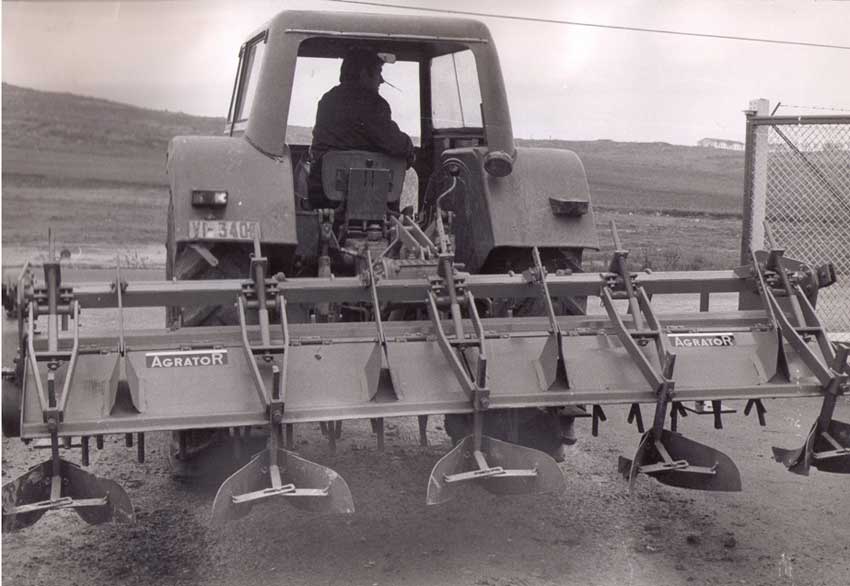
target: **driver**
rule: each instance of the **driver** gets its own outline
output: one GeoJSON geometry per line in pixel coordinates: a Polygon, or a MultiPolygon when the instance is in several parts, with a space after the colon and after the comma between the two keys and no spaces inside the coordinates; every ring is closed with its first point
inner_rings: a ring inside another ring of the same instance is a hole
{"type": "Polygon", "coordinates": [[[398,125],[392,120],[390,106],[378,93],[379,86],[384,82],[381,73],[384,62],[376,52],[362,48],[352,48],[344,57],[340,73],[340,84],[325,93],[319,102],[310,153],[310,186],[321,191],[321,158],[329,150],[360,150],[381,152],[394,157],[405,158],[409,168],[414,160],[414,148],[410,137],[399,129],[398,125]]]}

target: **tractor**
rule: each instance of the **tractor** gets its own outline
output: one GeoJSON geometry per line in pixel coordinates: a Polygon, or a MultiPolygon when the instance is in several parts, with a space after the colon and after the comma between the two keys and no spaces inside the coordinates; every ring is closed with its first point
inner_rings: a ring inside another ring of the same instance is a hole
{"type": "Polygon", "coordinates": [[[559,465],[575,417],[591,417],[595,436],[607,405],[626,404],[642,435],[634,456],[619,460],[619,469],[632,484],[641,473],[668,485],[702,490],[741,491],[741,475],[728,455],[682,436],[676,427],[688,401],[708,401],[719,429],[725,400],[746,400],[764,424],[764,398],[818,397],[824,404],[803,448],[773,451],[792,472],[850,472],[850,426],[833,418],[836,398],[848,390],[848,348],[831,344],[814,308],[818,289],[834,282],[829,265],[815,268],[785,257],[781,248],[752,252],[747,265],[724,271],[632,273],[614,225],[614,251],[603,273],[582,272],[583,254],[599,245],[586,172],[571,150],[516,147],[495,43],[486,26],[475,20],[287,10],[259,29],[243,43],[223,137],[177,136],[168,146],[169,200],[165,281],[130,282],[117,271],[109,283],[65,283],[52,251],[39,281],[29,268],[14,291],[20,349],[16,366],[4,374],[4,434],[49,439],[51,458],[3,486],[3,528],[11,531],[33,524],[47,511],[71,507],[90,523],[134,518],[129,496],[116,482],[96,477],[59,456],[64,439],[78,436],[85,465],[90,438],[119,433],[138,438],[142,458],[144,432],[172,431],[171,459],[178,474],[186,474],[220,438],[262,437],[263,447],[221,485],[212,506],[212,521],[219,524],[246,515],[258,503],[284,501],[312,511],[352,512],[353,498],[345,480],[329,468],[298,456],[293,440],[295,425],[320,423],[333,446],[344,420],[370,419],[379,449],[383,449],[385,417],[417,417],[423,441],[430,416],[442,416],[453,446],[434,466],[428,482],[427,503],[439,505],[473,485],[504,495],[558,490],[564,483],[559,465]],[[418,122],[413,168],[381,151],[341,150],[324,154],[320,190],[304,184],[309,139],[295,136],[295,123],[309,120],[324,80],[353,46],[375,52],[405,77],[403,115],[418,122]],[[116,331],[81,334],[77,324],[84,308],[166,307],[166,328],[125,332],[121,318],[116,331]],[[702,312],[662,315],[652,297],[679,293],[700,294],[702,312]],[[710,312],[709,295],[725,291],[755,298],[759,308],[719,313],[710,312]],[[586,315],[587,298],[600,299],[605,314],[586,315]],[[650,425],[643,427],[641,403],[654,409],[650,425]],[[35,330],[40,316],[46,318],[46,332],[35,330]]]}

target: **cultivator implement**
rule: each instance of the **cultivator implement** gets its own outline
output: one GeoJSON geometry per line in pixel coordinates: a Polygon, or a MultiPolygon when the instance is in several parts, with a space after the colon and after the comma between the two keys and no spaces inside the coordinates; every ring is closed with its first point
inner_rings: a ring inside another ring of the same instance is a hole
{"type": "Polygon", "coordinates": [[[848,390],[848,349],[831,345],[811,303],[819,286],[829,285],[829,274],[784,258],[781,250],[756,251],[749,266],[733,271],[631,273],[614,229],[616,249],[608,271],[600,274],[547,274],[535,248],[533,267],[521,274],[477,275],[461,272],[443,244],[432,245],[406,217],[395,225],[421,251],[419,264],[365,256],[360,276],[328,278],[272,278],[256,241],[248,279],[125,282],[118,270],[112,283],[63,284],[57,262],[44,263],[44,280],[21,292],[21,352],[14,378],[20,388],[20,412],[3,414],[24,439],[49,438],[52,458],[3,487],[3,530],[26,528],[48,510],[73,508],[89,523],[134,518],[128,496],[116,483],[96,477],[59,457],[61,443],[78,436],[87,465],[89,439],[107,434],[130,434],[139,440],[152,431],[264,428],[268,446],[224,482],[214,500],[214,523],[240,518],[259,502],[285,501],[310,511],[353,512],[350,489],[335,471],[300,457],[293,451],[293,425],[322,422],[335,440],[339,420],[370,418],[382,447],[385,417],[455,414],[469,416],[472,429],[434,467],[428,482],[427,503],[442,504],[473,483],[497,495],[557,491],[564,481],[551,455],[517,443],[511,428],[499,437],[486,433],[488,416],[532,407],[552,411],[579,406],[592,417],[595,436],[607,405],[626,404],[643,434],[632,459],[621,458],[619,468],[631,484],[640,473],[675,487],[725,491],[741,490],[741,474],[726,454],[686,438],[676,429],[686,401],[711,401],[716,427],[722,427],[723,401],[746,400],[764,422],[763,398],[821,397],[823,407],[802,449],[773,451],[791,471],[806,474],[812,465],[824,472],[850,473],[850,425],[833,419],[837,398],[848,390]],[[125,332],[121,315],[129,307],[236,304],[240,325],[125,332]],[[321,304],[361,306],[368,322],[290,323],[290,307],[321,304]],[[490,299],[542,298],[546,310],[541,317],[495,317],[489,313],[490,299]],[[678,293],[701,293],[704,312],[686,314],[658,314],[652,297],[678,293]],[[711,293],[759,293],[763,309],[726,312],[708,311],[711,293]],[[81,310],[109,307],[118,311],[117,331],[80,333],[81,310]],[[600,298],[605,315],[556,316],[553,298],[600,298]],[[389,321],[387,307],[417,307],[428,320],[389,321]],[[653,405],[652,425],[644,431],[640,404],[653,405]],[[73,321],[72,334],[60,333],[60,323],[73,321]],[[36,331],[44,317],[46,333],[36,331]]]}

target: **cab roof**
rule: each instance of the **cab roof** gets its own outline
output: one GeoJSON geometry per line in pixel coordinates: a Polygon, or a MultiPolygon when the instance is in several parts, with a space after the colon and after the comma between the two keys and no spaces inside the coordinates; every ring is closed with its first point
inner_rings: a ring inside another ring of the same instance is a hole
{"type": "Polygon", "coordinates": [[[415,61],[461,50],[472,44],[493,42],[488,28],[482,23],[473,19],[344,12],[283,11],[271,20],[268,27],[271,33],[292,33],[309,37],[299,47],[298,56],[315,57],[343,57],[354,41],[359,46],[368,46],[376,50],[394,53],[400,61],[415,61]]]}

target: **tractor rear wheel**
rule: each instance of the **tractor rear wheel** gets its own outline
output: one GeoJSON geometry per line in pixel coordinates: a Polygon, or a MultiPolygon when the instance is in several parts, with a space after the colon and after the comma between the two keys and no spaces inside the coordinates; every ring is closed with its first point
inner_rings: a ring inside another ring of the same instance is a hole
{"type": "MultiPolygon", "coordinates": [[[[191,246],[182,247],[178,252],[174,261],[167,269],[167,280],[179,280],[249,279],[251,246],[242,245],[218,244],[210,247],[208,253],[218,263],[214,265],[191,246]]],[[[188,306],[181,308],[170,308],[169,326],[179,319],[182,326],[210,326],[238,324],[238,316],[236,307],[233,303],[228,305],[188,306]]]]}
{"type": "MultiPolygon", "coordinates": [[[[550,455],[558,461],[564,461],[563,446],[575,443],[571,428],[572,421],[548,410],[532,408],[505,410],[491,410],[484,413],[483,434],[492,437],[542,451],[550,455]],[[511,417],[516,418],[512,424],[511,417]]],[[[445,430],[455,445],[472,432],[472,415],[449,414],[445,416],[445,430]]]]}
{"type": "MultiPolygon", "coordinates": [[[[216,244],[209,247],[209,255],[199,253],[197,248],[186,246],[179,248],[174,261],[167,266],[167,279],[180,280],[245,279],[249,277],[251,247],[241,244],[216,244]],[[216,264],[210,262],[214,257],[216,264]]],[[[196,477],[203,474],[211,458],[201,456],[216,446],[226,443],[228,439],[228,429],[192,429],[172,432],[172,437],[169,458],[172,468],[172,475],[178,478],[196,477]]],[[[168,326],[200,327],[207,326],[234,325],[239,323],[238,312],[235,304],[226,305],[170,307],[167,316],[168,326]]]]}

